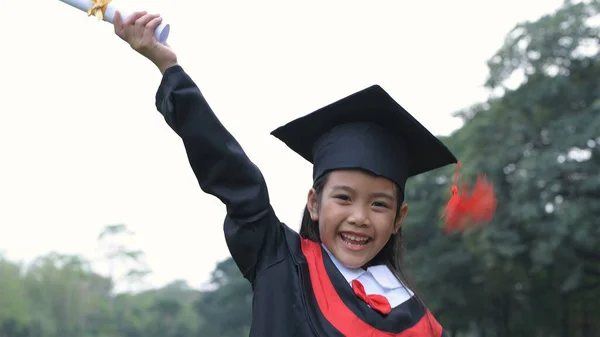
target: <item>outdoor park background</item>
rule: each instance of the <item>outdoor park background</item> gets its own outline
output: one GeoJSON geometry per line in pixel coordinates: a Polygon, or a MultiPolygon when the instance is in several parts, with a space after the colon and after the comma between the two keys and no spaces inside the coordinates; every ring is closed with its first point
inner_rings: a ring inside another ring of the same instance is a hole
{"type": "MultiPolygon", "coordinates": [[[[405,227],[409,270],[426,302],[452,337],[600,337],[600,114],[599,2],[519,1],[492,2],[480,1],[414,5],[392,9],[392,2],[357,6],[318,2],[289,7],[270,2],[211,5],[196,3],[193,11],[181,0],[149,4],[164,11],[173,25],[171,41],[185,67],[196,80],[223,121],[265,173],[277,214],[292,227],[298,222],[310,181],[310,167],[267,135],[274,127],[373,83],[381,84],[423,123],[442,138],[463,162],[462,179],[473,181],[475,172],[486,172],[497,188],[500,206],[493,222],[465,235],[444,236],[440,231],[440,212],[448,197],[453,168],[439,170],[409,182],[407,195],[410,211],[405,227]]],[[[251,312],[251,290],[228,257],[221,233],[224,207],[198,189],[180,143],[154,109],[154,94],[161,74],[112,35],[110,25],[99,23],[59,2],[7,0],[0,3],[0,13],[16,13],[0,22],[8,48],[2,51],[4,69],[0,81],[4,92],[0,129],[0,337],[136,337],[247,336],[251,312]]]]}

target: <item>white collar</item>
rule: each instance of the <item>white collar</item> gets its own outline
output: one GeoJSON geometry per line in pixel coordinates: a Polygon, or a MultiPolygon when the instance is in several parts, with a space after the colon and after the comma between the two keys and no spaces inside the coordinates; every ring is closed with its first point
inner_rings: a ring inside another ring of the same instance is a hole
{"type": "Polygon", "coordinates": [[[366,273],[369,273],[381,287],[391,290],[404,287],[402,284],[386,265],[377,265],[369,267],[365,270],[361,268],[349,268],[340,263],[326,247],[322,244],[323,249],[325,250],[334,264],[347,281],[349,283],[366,273]]]}

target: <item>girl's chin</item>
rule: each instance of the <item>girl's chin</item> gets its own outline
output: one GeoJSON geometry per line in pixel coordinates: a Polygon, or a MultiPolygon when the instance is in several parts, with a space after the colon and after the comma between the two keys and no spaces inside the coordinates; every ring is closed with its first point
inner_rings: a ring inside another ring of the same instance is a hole
{"type": "Polygon", "coordinates": [[[338,261],[348,268],[353,268],[351,269],[359,268],[367,264],[369,260],[367,252],[370,245],[370,243],[367,243],[366,247],[361,247],[357,248],[352,246],[349,247],[343,240],[338,240],[336,243],[335,257],[336,257],[338,261]]]}

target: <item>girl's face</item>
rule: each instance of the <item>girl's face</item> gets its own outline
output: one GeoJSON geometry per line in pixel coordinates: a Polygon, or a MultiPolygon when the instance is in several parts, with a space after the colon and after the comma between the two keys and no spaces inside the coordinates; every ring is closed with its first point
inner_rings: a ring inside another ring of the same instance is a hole
{"type": "Polygon", "coordinates": [[[403,204],[397,218],[397,194],[395,184],[386,178],[374,176],[361,171],[353,170],[337,170],[330,173],[320,198],[313,188],[309,192],[307,206],[313,221],[318,221],[321,241],[327,248],[341,263],[350,268],[359,268],[369,263],[380,251],[390,239],[391,234],[398,231],[407,212],[407,205],[403,204]]]}

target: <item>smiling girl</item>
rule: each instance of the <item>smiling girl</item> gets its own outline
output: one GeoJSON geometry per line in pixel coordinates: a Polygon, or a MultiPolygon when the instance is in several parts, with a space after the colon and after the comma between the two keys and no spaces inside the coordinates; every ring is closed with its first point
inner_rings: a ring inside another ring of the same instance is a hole
{"type": "Polygon", "coordinates": [[[220,123],[197,86],[178,63],[175,53],[168,47],[157,43],[152,33],[161,20],[159,16],[142,12],[131,15],[124,22],[117,13],[114,32],[153,63],[164,73],[156,95],[156,106],[168,124],[182,139],[192,169],[203,191],[220,199],[226,206],[227,213],[224,223],[224,234],[232,257],[246,279],[251,283],[254,294],[251,337],[308,337],[312,336],[387,337],[446,336],[442,328],[429,311],[408,287],[402,275],[402,224],[408,210],[404,197],[406,180],[411,177],[458,161],[449,150],[378,86],[369,87],[277,129],[272,134],[313,164],[313,185],[308,192],[305,214],[298,234],[278,219],[270,203],[267,187],[260,170],[252,163],[236,140],[220,123]]]}

